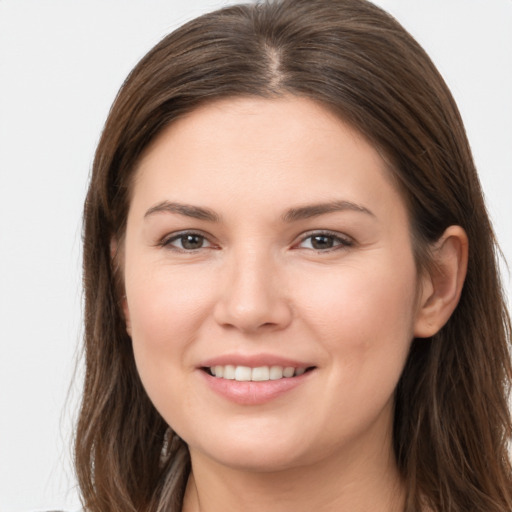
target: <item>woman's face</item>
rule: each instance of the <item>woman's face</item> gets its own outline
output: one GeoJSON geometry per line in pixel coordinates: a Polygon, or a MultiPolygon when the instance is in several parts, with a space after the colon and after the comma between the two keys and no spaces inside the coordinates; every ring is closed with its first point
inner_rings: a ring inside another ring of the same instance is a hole
{"type": "Polygon", "coordinates": [[[271,470],[302,466],[324,458],[360,456],[390,447],[394,390],[405,362],[418,317],[418,278],[413,256],[406,208],[377,151],[360,135],[318,104],[306,99],[289,97],[272,100],[250,98],[222,100],[198,109],[165,130],[146,153],[137,169],[122,254],[126,292],[125,313],[140,377],[151,400],[170,426],[189,444],[192,455],[237,468],[271,470]]]}

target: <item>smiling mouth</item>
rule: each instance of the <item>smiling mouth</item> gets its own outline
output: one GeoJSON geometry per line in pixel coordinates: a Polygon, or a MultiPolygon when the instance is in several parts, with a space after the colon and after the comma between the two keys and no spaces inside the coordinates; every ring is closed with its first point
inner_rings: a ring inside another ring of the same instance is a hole
{"type": "Polygon", "coordinates": [[[316,367],[300,367],[268,366],[253,367],[229,365],[219,365],[210,367],[204,367],[201,369],[211,376],[221,379],[227,380],[261,382],[273,380],[278,380],[288,378],[298,377],[307,372],[311,371],[316,367]]]}

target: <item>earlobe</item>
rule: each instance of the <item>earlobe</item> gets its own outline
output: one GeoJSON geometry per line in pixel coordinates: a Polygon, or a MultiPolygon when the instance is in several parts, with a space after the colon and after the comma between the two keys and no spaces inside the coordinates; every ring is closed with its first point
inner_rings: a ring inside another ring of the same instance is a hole
{"type": "Polygon", "coordinates": [[[116,292],[119,297],[119,304],[121,305],[124,321],[125,319],[126,331],[131,338],[131,324],[129,310],[127,302],[127,298],[124,290],[121,266],[121,260],[122,256],[120,252],[118,239],[112,238],[110,242],[110,253],[116,284],[116,292]]]}
{"type": "Polygon", "coordinates": [[[414,332],[415,337],[424,338],[432,336],[438,332],[448,320],[458,304],[466,275],[468,258],[468,239],[463,227],[453,225],[447,228],[441,237],[434,245],[431,252],[433,260],[430,270],[425,276],[422,282],[422,289],[416,317],[414,332]]]}

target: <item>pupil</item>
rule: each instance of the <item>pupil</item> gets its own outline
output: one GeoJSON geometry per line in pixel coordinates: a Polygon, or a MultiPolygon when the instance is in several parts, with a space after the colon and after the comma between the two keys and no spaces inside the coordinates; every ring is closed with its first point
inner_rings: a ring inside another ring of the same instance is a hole
{"type": "Polygon", "coordinates": [[[316,249],[321,249],[332,248],[333,246],[333,241],[332,237],[324,235],[317,235],[312,238],[312,246],[316,249]]]}
{"type": "Polygon", "coordinates": [[[182,245],[184,249],[188,249],[191,250],[201,248],[203,241],[203,237],[199,235],[186,235],[182,237],[182,245]]]}

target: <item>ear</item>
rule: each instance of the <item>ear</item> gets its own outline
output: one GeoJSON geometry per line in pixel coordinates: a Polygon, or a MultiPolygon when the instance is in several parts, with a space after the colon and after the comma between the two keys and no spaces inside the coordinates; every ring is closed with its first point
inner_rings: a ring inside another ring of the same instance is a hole
{"type": "Polygon", "coordinates": [[[116,292],[119,298],[119,302],[122,308],[123,315],[125,322],[127,334],[131,337],[131,324],[126,295],[124,289],[122,273],[122,266],[121,262],[122,256],[122,252],[118,239],[112,238],[110,242],[110,254],[114,271],[114,275],[116,283],[116,292]]]}
{"type": "Polygon", "coordinates": [[[466,233],[462,227],[453,225],[447,228],[441,237],[432,248],[433,264],[421,281],[422,286],[414,328],[414,337],[423,338],[432,336],[438,332],[448,320],[458,304],[466,275],[468,258],[468,239],[466,233]]]}

